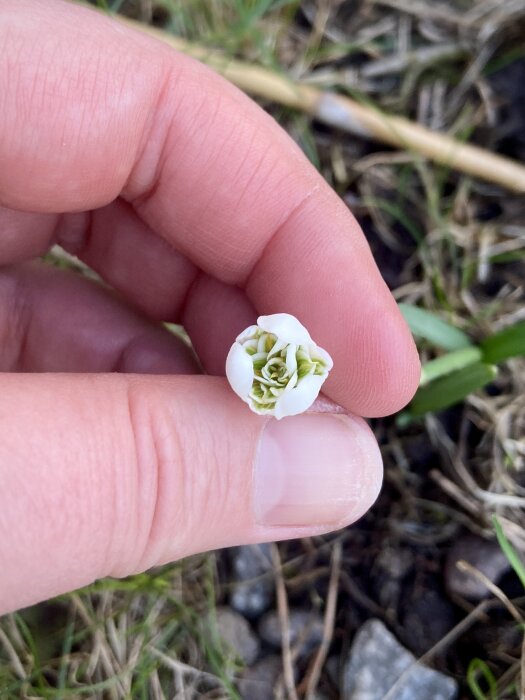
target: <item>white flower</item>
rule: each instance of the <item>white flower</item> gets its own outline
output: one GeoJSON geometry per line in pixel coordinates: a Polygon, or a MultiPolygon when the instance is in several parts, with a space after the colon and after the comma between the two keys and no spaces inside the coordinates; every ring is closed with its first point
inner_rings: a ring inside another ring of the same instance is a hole
{"type": "Polygon", "coordinates": [[[314,343],[308,332],[294,316],[284,313],[258,317],[256,325],[250,326],[237,337],[229,352],[226,362],[226,375],[234,391],[256,414],[273,416],[278,419],[300,413],[309,408],[317,397],[321,387],[333,365],[330,355],[314,343]]]}

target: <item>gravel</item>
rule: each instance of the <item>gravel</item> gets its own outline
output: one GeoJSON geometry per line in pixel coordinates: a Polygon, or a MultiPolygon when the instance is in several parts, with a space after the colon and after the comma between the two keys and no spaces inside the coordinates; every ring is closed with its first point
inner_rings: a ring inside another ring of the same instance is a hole
{"type": "Polygon", "coordinates": [[[400,644],[380,620],[372,619],[364,624],[356,634],[347,660],[343,670],[343,682],[342,697],[346,700],[452,700],[457,697],[457,685],[454,680],[438,672],[419,664],[415,664],[415,657],[400,644]]]}

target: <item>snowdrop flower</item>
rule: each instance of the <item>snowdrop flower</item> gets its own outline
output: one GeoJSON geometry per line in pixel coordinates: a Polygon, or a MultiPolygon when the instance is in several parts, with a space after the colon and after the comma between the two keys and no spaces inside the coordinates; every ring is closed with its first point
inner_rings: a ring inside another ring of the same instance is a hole
{"type": "Polygon", "coordinates": [[[308,332],[294,316],[284,313],[258,317],[257,324],[249,327],[239,335],[230,350],[226,362],[226,375],[234,391],[256,414],[273,416],[278,419],[300,413],[309,408],[317,397],[321,387],[333,365],[330,355],[314,343],[308,332]]]}

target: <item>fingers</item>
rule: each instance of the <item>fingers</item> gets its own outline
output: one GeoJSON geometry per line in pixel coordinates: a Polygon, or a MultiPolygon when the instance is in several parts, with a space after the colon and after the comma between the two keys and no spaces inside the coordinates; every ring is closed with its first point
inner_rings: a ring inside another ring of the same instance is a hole
{"type": "Polygon", "coordinates": [[[59,1],[21,0],[14,6],[7,2],[0,2],[0,46],[2,50],[0,109],[2,124],[0,131],[0,150],[3,165],[0,177],[0,203],[20,210],[54,212],[88,209],[111,201],[118,195],[138,156],[169,68],[162,51],[156,52],[152,43],[122,32],[117,25],[86,9],[59,1]]]}
{"type": "Polygon", "coordinates": [[[80,258],[137,307],[154,319],[179,322],[185,301],[198,274],[198,269],[186,258],[179,253],[164,239],[154,233],[137,215],[129,204],[118,198],[109,205],[89,213],[66,214],[57,219],[54,239],[67,250],[80,258]]]}
{"type": "Polygon", "coordinates": [[[258,315],[242,289],[219,282],[208,275],[200,275],[193,285],[186,301],[181,320],[188,332],[201,362],[209,374],[224,376],[227,355],[237,335],[254,323],[258,315]]]}
{"type": "Polygon", "coordinates": [[[258,313],[286,311],[296,314],[318,342],[334,356],[336,364],[326,390],[335,401],[369,416],[391,412],[409,400],[417,385],[420,367],[410,335],[377,269],[355,220],[274,121],[241,93],[201,65],[89,11],[60,2],[50,3],[22,0],[14,8],[4,2],[0,7],[5,15],[1,40],[7,60],[0,67],[2,129],[0,133],[0,199],[6,206],[51,212],[90,208],[111,202],[119,192],[131,203],[144,223],[162,237],[191,263],[222,282],[246,287],[249,300],[258,313]]]}
{"type": "Polygon", "coordinates": [[[100,285],[79,276],[41,264],[26,264],[0,270],[0,371],[37,372],[106,372],[110,371],[165,374],[173,372],[191,374],[198,370],[192,353],[180,340],[166,330],[142,318],[100,285]]]}
{"type": "Polygon", "coordinates": [[[381,460],[375,440],[363,421],[339,415],[309,414],[269,423],[248,411],[221,379],[208,377],[156,377],[117,375],[8,375],[3,376],[0,399],[0,614],[85,584],[105,575],[121,576],[197,552],[230,545],[311,535],[334,529],[358,518],[374,501],[381,481],[381,460]]]}
{"type": "MultiPolygon", "coordinates": [[[[94,212],[62,215],[28,214],[0,207],[0,231],[7,231],[10,237],[0,247],[4,259],[33,257],[35,253],[27,244],[38,244],[43,251],[55,242],[83,260],[136,307],[154,319],[183,323],[190,336],[202,364],[207,373],[224,375],[226,356],[234,338],[257,317],[257,313],[242,290],[219,282],[204,274],[147,227],[124,201],[117,200],[111,204],[94,212]]],[[[64,319],[75,317],[75,311],[64,309],[64,319]]],[[[41,299],[41,294],[37,293],[38,279],[34,278],[35,299],[41,299]]],[[[59,304],[68,305],[72,297],[68,294],[59,304]]],[[[103,369],[109,369],[111,365],[106,364],[103,369]]]]}
{"type": "Polygon", "coordinates": [[[332,355],[336,370],[331,373],[323,389],[333,400],[369,417],[393,413],[410,400],[419,382],[419,364],[413,340],[407,327],[401,319],[397,305],[377,273],[377,269],[356,223],[348,220],[346,208],[330,192],[324,198],[324,207],[312,198],[289,218],[286,224],[272,239],[251,274],[246,286],[247,297],[258,302],[258,308],[278,310],[285,299],[288,311],[301,319],[307,319],[307,326],[313,338],[332,355]],[[329,208],[334,222],[330,229],[323,228],[329,208]]]}
{"type": "Polygon", "coordinates": [[[44,254],[51,245],[58,219],[57,215],[20,211],[0,206],[0,265],[2,266],[25,261],[44,254]]]}

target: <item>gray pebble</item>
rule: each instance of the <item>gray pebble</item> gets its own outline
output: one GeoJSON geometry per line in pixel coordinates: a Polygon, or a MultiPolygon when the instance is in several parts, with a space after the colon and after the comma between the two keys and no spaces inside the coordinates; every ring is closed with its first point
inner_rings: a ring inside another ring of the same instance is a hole
{"type": "Polygon", "coordinates": [[[343,680],[342,699],[347,700],[383,700],[387,697],[391,700],[453,700],[457,695],[457,684],[455,680],[427,667],[415,663],[415,657],[402,646],[380,620],[373,619],[368,621],[360,628],[355,637],[343,670],[343,680]]]}
{"type": "Polygon", "coordinates": [[[259,653],[260,643],[250,626],[243,616],[227,607],[216,609],[216,622],[217,630],[221,638],[246,665],[252,664],[256,659],[259,653]]]}
{"type": "Polygon", "coordinates": [[[256,545],[246,545],[238,547],[232,550],[232,567],[235,580],[230,597],[230,606],[249,619],[256,619],[272,605],[274,593],[274,583],[273,576],[268,573],[272,571],[270,548],[270,544],[260,544],[256,545]]]}
{"type": "Polygon", "coordinates": [[[282,671],[282,665],[280,655],[269,655],[243,671],[241,680],[238,683],[238,689],[242,698],[248,700],[274,700],[274,689],[278,678],[282,671]]]}
{"type": "Polygon", "coordinates": [[[491,582],[496,583],[502,575],[508,571],[510,566],[508,561],[497,542],[480,538],[473,535],[466,535],[459,538],[451,547],[448,554],[445,569],[445,583],[450,593],[478,602],[490,594],[487,587],[478,579],[470,573],[459,570],[455,564],[460,560],[465,560],[485,575],[491,582]]]}
{"type": "MultiPolygon", "coordinates": [[[[315,613],[298,609],[290,609],[289,615],[290,645],[294,645],[299,642],[303,653],[307,652],[313,647],[319,644],[322,638],[323,628],[323,622],[320,616],[315,613]]],[[[259,622],[258,629],[260,637],[267,643],[276,648],[281,648],[282,642],[281,625],[277,611],[270,611],[262,617],[259,622]]]]}

